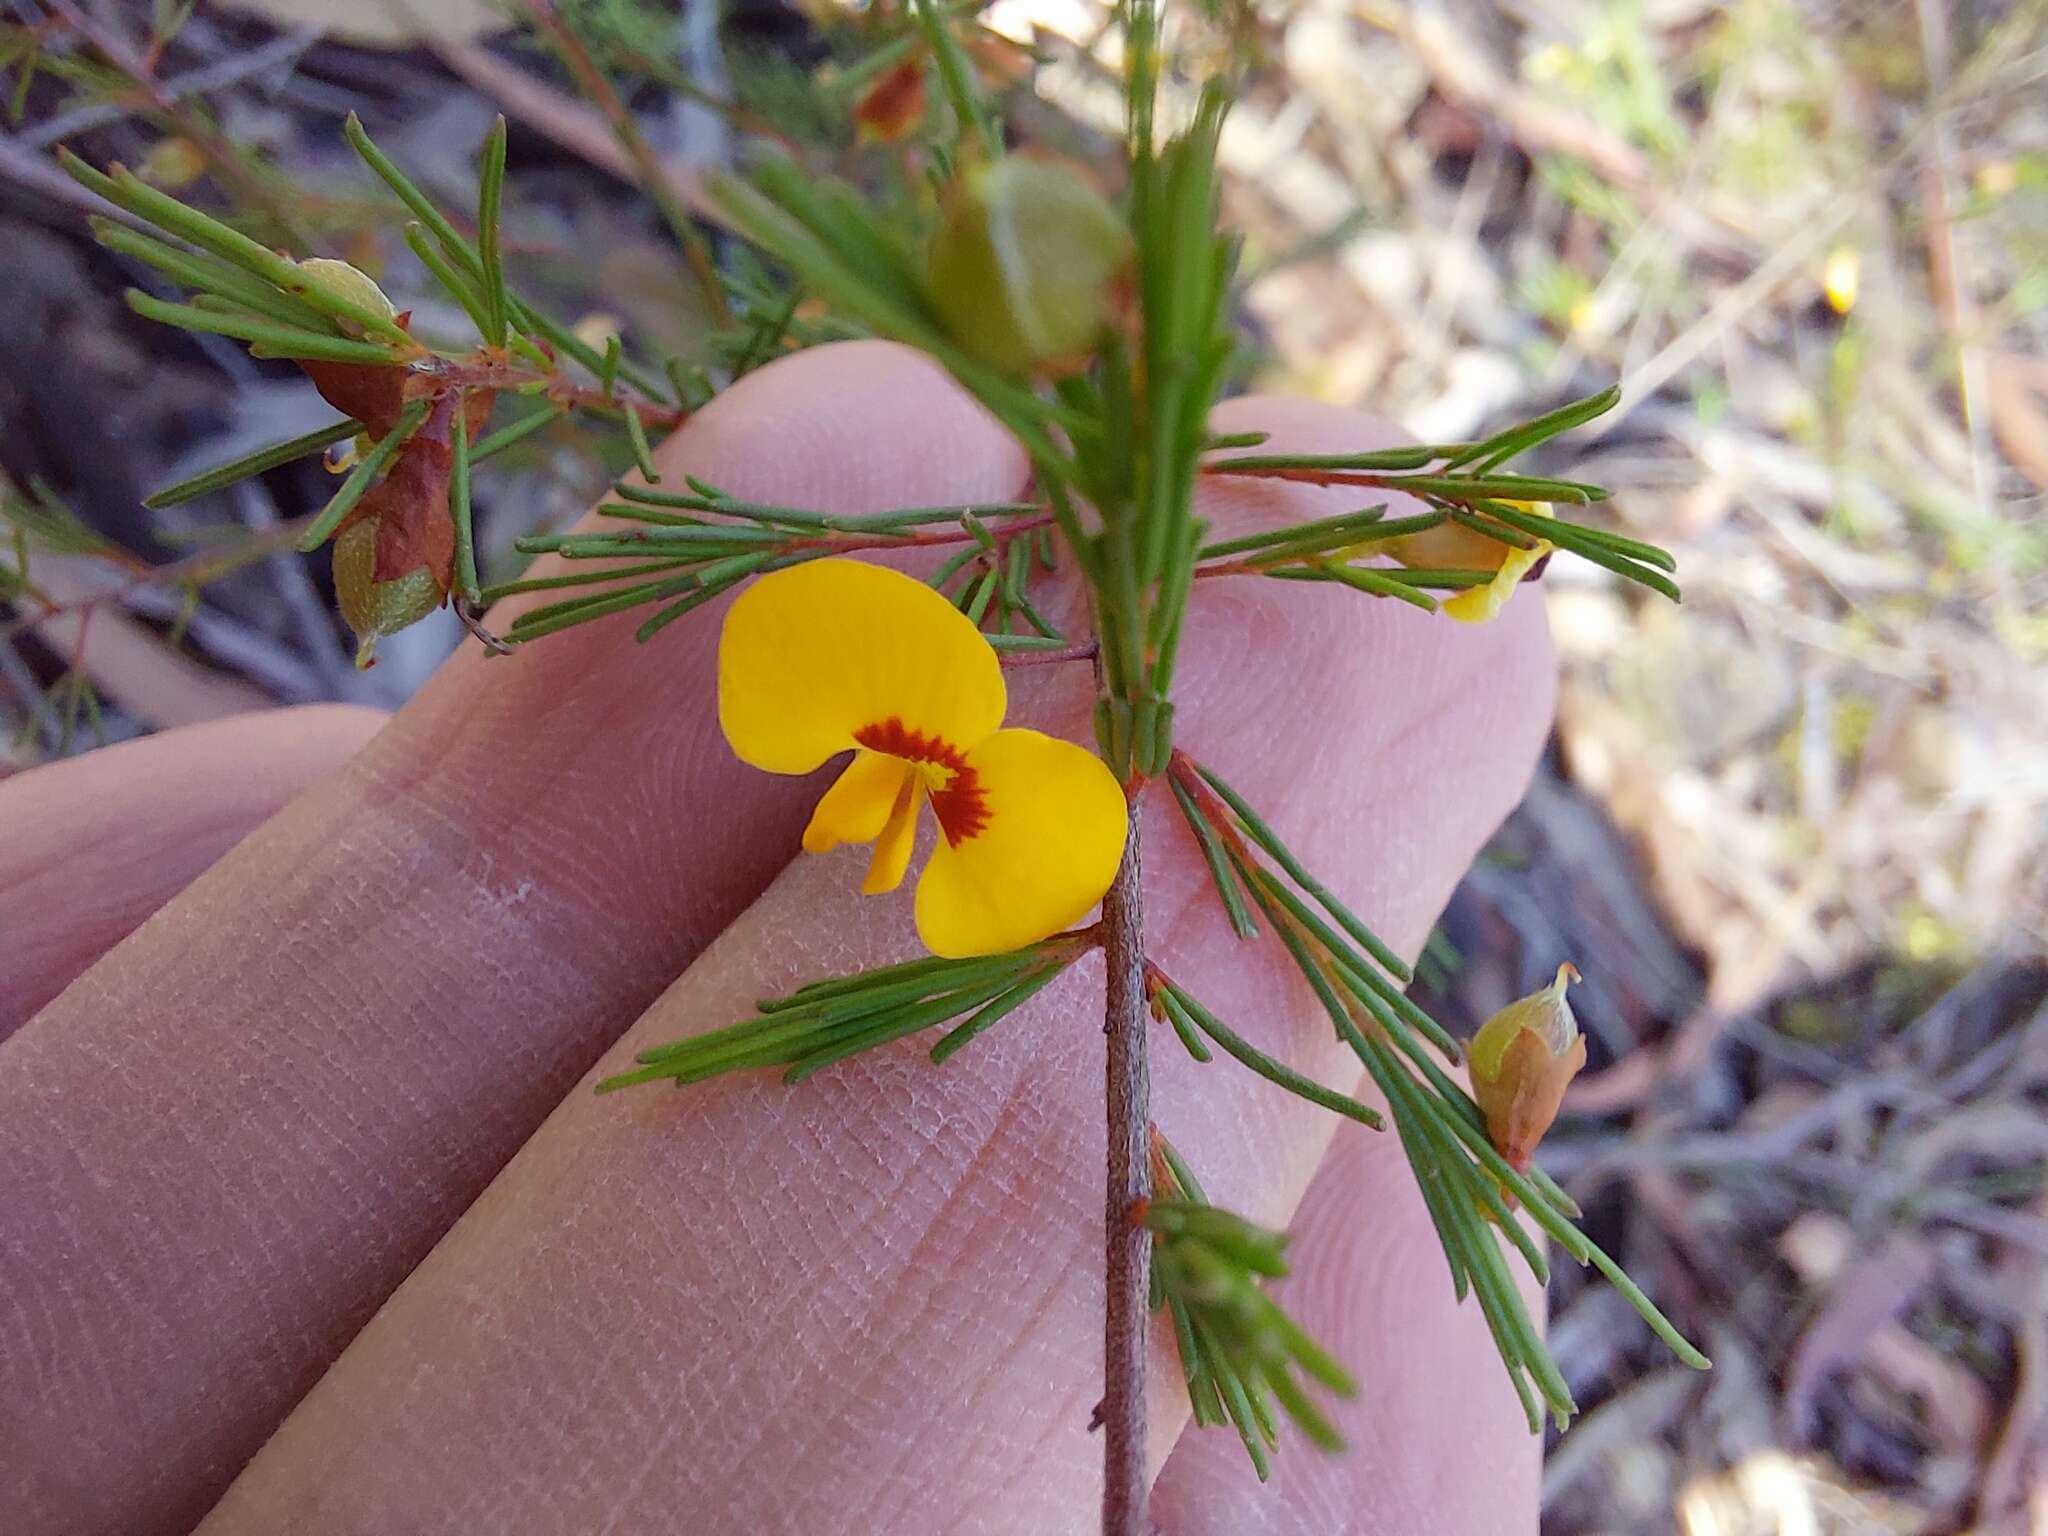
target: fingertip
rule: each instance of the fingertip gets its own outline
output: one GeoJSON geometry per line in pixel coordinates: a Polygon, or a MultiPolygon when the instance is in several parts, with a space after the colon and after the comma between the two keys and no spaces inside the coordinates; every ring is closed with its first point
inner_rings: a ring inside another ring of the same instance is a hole
{"type": "Polygon", "coordinates": [[[124,742],[32,770],[0,786],[0,931],[10,938],[9,965],[0,977],[0,1040],[6,1037],[258,824],[355,753],[385,722],[384,712],[358,705],[317,705],[239,715],[124,742]]]}
{"type": "Polygon", "coordinates": [[[1009,499],[1029,474],[1027,459],[1013,438],[936,363],[909,348],[885,341],[857,339],[793,352],[747,375],[712,401],[671,438],[657,458],[666,467],[686,463],[697,478],[762,502],[854,515],[905,506],[1009,499]]]}

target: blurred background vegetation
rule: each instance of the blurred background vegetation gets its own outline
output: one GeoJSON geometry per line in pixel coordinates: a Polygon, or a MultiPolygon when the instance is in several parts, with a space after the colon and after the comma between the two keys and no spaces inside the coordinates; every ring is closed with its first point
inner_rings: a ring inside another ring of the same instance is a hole
{"type": "MultiPolygon", "coordinates": [[[[1189,37],[1257,60],[1223,143],[1229,217],[1247,236],[1241,309],[1252,344],[1243,384],[1370,406],[1427,440],[1461,439],[1619,382],[1622,406],[1534,464],[1613,486],[1620,527],[1677,551],[1686,597],[1675,609],[1578,564],[1553,565],[1544,587],[1566,668],[1555,746],[1528,799],[1462,885],[1428,955],[1432,1002],[1468,1026],[1573,959],[1594,1056],[1545,1155],[1611,1249],[1718,1362],[1706,1378],[1669,1363],[1619,1296],[1566,1270],[1552,1292],[1553,1341],[1587,1415],[1551,1448],[1544,1531],[1783,1536],[1876,1532],[2048,1533],[2048,516],[2048,4],[2041,0],[1295,0],[1211,17],[1189,37]]],[[[0,776],[99,742],[272,704],[342,697],[395,706],[463,637],[452,614],[397,635],[361,674],[334,612],[325,559],[290,552],[291,532],[332,490],[316,460],[159,514],[141,508],[150,489],[330,418],[297,369],[131,315],[119,293],[153,277],[90,241],[91,198],[54,167],[53,146],[125,164],[295,254],[342,255],[375,274],[426,335],[465,330],[399,238],[402,215],[342,143],[351,109],[413,178],[457,208],[474,201],[476,151],[495,112],[511,120],[508,259],[593,344],[690,371],[830,336],[835,325],[736,251],[739,330],[707,316],[660,208],[702,209],[701,181],[769,141],[908,201],[927,195],[917,141],[874,143],[907,22],[889,3],[421,0],[17,0],[0,10],[0,253],[0,776]]],[[[1102,0],[1002,0],[958,13],[1018,142],[1101,160],[1121,129],[1115,31],[1102,0]]],[[[625,439],[568,418],[477,471],[485,580],[516,575],[515,537],[575,517],[630,460],[625,439]]]]}

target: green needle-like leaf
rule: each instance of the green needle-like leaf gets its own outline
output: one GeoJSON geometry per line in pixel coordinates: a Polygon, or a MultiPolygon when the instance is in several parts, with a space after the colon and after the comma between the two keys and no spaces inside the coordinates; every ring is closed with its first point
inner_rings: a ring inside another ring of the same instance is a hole
{"type": "Polygon", "coordinates": [[[501,252],[500,221],[506,164],[507,126],[503,114],[497,115],[485,142],[479,191],[477,250],[481,273],[486,325],[484,339],[493,346],[506,345],[509,307],[501,252]]]}
{"type": "Polygon", "coordinates": [[[143,503],[148,509],[157,510],[180,505],[250,477],[318,452],[361,431],[358,423],[347,418],[311,432],[262,448],[212,468],[153,493],[143,503]]]}

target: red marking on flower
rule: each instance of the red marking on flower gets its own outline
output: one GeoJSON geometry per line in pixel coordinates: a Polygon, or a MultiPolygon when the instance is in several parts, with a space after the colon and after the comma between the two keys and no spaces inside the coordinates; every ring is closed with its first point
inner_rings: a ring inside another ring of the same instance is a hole
{"type": "Polygon", "coordinates": [[[929,791],[934,811],[948,843],[955,846],[985,829],[990,814],[983,788],[961,749],[939,737],[906,727],[897,716],[855,730],[854,739],[864,748],[906,761],[943,767],[950,772],[947,784],[929,791]]]}

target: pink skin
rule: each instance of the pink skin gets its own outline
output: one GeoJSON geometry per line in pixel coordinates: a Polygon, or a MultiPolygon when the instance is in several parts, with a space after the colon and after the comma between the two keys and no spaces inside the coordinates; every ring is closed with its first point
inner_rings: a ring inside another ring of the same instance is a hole
{"type": "Polygon", "coordinates": [[[0,970],[0,1041],[4,1039],[153,912],[257,825],[363,745],[386,718],[379,711],[349,706],[311,706],[279,713],[233,717],[118,745],[8,781],[0,794],[7,835],[0,843],[0,934],[6,935],[6,963],[0,970]]]}
{"type": "MultiPolygon", "coordinates": [[[[27,1532],[185,1529],[283,1418],[206,1525],[209,1532],[662,1529],[981,1531],[1085,1529],[1099,1476],[1085,1424],[1099,1369],[1099,967],[1092,961],[941,1070],[912,1041],[786,1090],[763,1078],[602,1099],[567,1089],[623,1026],[600,1071],[647,1043],[728,1021],[767,989],[909,952],[908,900],[857,897],[859,850],[797,862],[747,907],[788,855],[817,786],[741,770],[718,743],[708,684],[715,609],[622,666],[631,621],[546,642],[512,663],[459,659],[351,764],[249,837],[0,1050],[0,1165],[24,1194],[0,1219],[0,1493],[27,1532]]],[[[1548,721],[1552,666],[1537,604],[1520,598],[1497,625],[1469,630],[1341,592],[1226,579],[1200,591],[1182,668],[1183,743],[1234,778],[1397,946],[1414,949],[1464,864],[1521,790],[1548,721]]],[[[1310,1204],[1295,1303],[1368,1383],[1345,1417],[1358,1452],[1338,1462],[1289,1445],[1271,1511],[1343,1506],[1346,1518],[1262,1530],[1533,1531],[1535,1455],[1472,1307],[1457,1309],[1391,1138],[1371,1138],[1366,1163],[1335,1163],[1338,1197],[1370,1178],[1378,1192],[1362,1239],[1341,1197],[1310,1204]],[[1491,1477],[1431,1475],[1482,1456],[1491,1477]]],[[[663,449],[664,461],[749,495],[841,510],[1014,494],[1023,478],[1015,452],[923,364],[871,343],[806,354],[749,379],[663,449]]],[[[1153,797],[1146,873],[1153,939],[1174,974],[1256,1039],[1339,1086],[1358,1077],[1270,946],[1234,948],[1170,804],[1153,797]]],[[[1226,1063],[1198,1069],[1158,1034],[1158,1114],[1221,1200],[1285,1222],[1328,1147],[1334,1122],[1226,1063]]],[[[1234,1489],[1228,1438],[1204,1434],[1174,1453],[1157,1495],[1167,1531],[1243,1530],[1206,1512],[1234,1489]]],[[[1386,440],[1385,431],[1331,408],[1247,400],[1218,419],[1311,452],[1386,440]]],[[[1013,718],[1084,738],[1085,667],[1042,668],[1013,678],[1013,718]]],[[[1204,505],[1232,529],[1354,505],[1344,492],[1235,483],[1204,505]]],[[[1161,1351],[1154,1452],[1165,1463],[1185,1415],[1161,1351]]]]}

